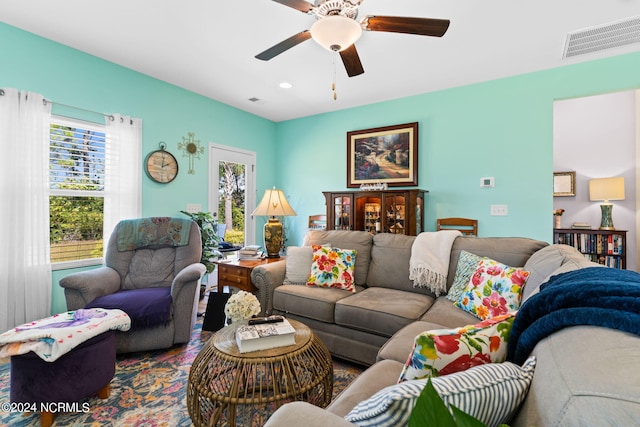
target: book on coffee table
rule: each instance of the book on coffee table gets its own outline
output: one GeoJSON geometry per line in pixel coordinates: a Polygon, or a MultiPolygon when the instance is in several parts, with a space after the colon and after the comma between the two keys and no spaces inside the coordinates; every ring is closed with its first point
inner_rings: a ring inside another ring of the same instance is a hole
{"type": "Polygon", "coordinates": [[[236,330],[236,342],[240,353],[243,353],[291,345],[295,345],[295,330],[287,320],[283,318],[283,322],[251,325],[246,325],[238,326],[236,330]]]}

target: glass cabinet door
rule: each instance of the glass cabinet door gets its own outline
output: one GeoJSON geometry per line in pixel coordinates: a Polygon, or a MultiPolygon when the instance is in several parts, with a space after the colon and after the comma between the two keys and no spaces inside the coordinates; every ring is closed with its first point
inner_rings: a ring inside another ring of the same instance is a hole
{"type": "Polygon", "coordinates": [[[378,192],[362,192],[355,195],[355,230],[365,231],[371,234],[376,234],[382,232],[381,203],[382,203],[381,194],[378,192]]]}
{"type": "Polygon", "coordinates": [[[406,234],[405,229],[406,225],[405,221],[406,217],[405,206],[405,195],[387,195],[385,198],[385,209],[383,225],[384,232],[398,234],[406,234]]]}
{"type": "Polygon", "coordinates": [[[416,226],[415,235],[419,234],[424,231],[423,227],[424,203],[424,198],[418,194],[415,209],[415,215],[416,213],[415,220],[416,226]]]}
{"type": "Polygon", "coordinates": [[[351,217],[351,197],[338,196],[333,198],[334,216],[334,230],[352,230],[351,217]]]}
{"type": "Polygon", "coordinates": [[[364,222],[364,230],[372,234],[376,234],[382,232],[381,227],[380,204],[378,203],[365,203],[364,214],[365,215],[364,222]]]}

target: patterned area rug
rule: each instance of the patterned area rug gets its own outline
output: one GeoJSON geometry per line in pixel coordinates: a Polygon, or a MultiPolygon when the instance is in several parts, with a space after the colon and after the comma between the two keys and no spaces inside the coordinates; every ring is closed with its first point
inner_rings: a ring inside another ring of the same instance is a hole
{"type": "MultiPolygon", "coordinates": [[[[100,427],[105,426],[162,426],[171,427],[192,425],[188,413],[186,401],[186,387],[190,367],[197,354],[213,333],[201,329],[202,325],[200,318],[187,346],[180,346],[169,350],[130,354],[118,356],[115,376],[111,383],[111,393],[109,399],[103,400],[96,397],[85,400],[90,404],[87,412],[62,413],[57,415],[53,427],[82,426],[100,427]]],[[[363,368],[346,362],[334,359],[334,397],[359,375],[363,368]]],[[[39,414],[29,413],[9,413],[4,406],[0,406],[0,426],[31,426],[35,427],[40,425],[39,414]]],[[[6,360],[0,360],[0,405],[9,403],[10,389],[10,365],[6,360]]]]}

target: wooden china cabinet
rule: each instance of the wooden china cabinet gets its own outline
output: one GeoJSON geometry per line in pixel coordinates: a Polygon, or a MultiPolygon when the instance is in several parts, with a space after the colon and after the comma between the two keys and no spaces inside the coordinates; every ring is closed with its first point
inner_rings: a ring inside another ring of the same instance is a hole
{"type": "Polygon", "coordinates": [[[404,190],[356,191],[323,192],[326,200],[327,214],[327,230],[358,230],[365,231],[375,234],[381,232],[410,235],[417,235],[424,230],[424,199],[427,191],[418,189],[408,189],[404,190]]]}

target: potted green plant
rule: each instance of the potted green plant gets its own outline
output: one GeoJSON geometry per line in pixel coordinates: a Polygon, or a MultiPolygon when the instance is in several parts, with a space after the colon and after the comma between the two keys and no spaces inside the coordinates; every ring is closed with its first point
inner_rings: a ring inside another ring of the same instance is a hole
{"type": "Polygon", "coordinates": [[[218,250],[218,244],[222,239],[217,233],[218,225],[216,220],[209,212],[198,212],[194,213],[183,211],[180,212],[188,216],[197,223],[201,231],[202,245],[202,250],[201,263],[205,265],[206,269],[206,274],[212,273],[215,268],[215,264],[213,261],[222,255],[218,250]]]}
{"type": "MultiPolygon", "coordinates": [[[[415,406],[412,410],[408,425],[410,427],[432,426],[447,427],[485,427],[487,425],[452,405],[450,412],[442,399],[429,379],[418,399],[415,406]]],[[[510,427],[505,424],[500,424],[499,427],[510,427]]]]}

